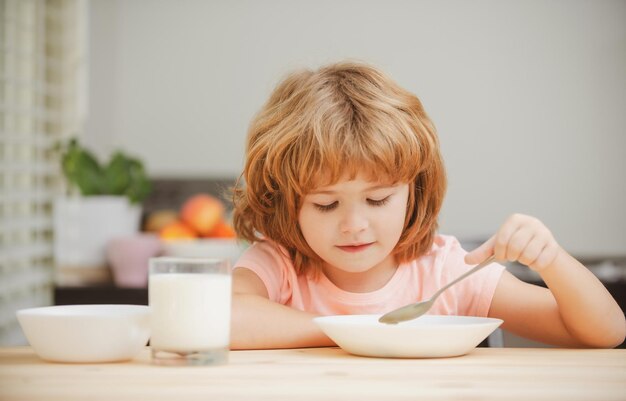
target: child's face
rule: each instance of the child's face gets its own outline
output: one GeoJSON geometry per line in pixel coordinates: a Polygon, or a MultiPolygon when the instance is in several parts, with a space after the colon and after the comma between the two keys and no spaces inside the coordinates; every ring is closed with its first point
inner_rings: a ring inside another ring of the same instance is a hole
{"type": "Polygon", "coordinates": [[[304,197],[299,217],[300,227],[305,239],[314,252],[326,262],[325,269],[337,269],[345,272],[360,273],[376,268],[384,269],[395,266],[395,261],[391,254],[402,233],[406,213],[408,194],[408,184],[401,184],[393,186],[384,183],[368,181],[365,177],[357,176],[354,180],[342,179],[338,183],[325,187],[318,188],[304,197]]]}

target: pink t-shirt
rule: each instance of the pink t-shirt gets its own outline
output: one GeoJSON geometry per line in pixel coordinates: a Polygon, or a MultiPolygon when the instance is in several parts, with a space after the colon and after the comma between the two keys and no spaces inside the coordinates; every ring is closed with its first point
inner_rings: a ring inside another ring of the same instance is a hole
{"type": "MultiPolygon", "coordinates": [[[[472,267],[464,262],[465,251],[454,237],[438,235],[435,239],[430,252],[410,262],[401,264],[391,279],[381,288],[375,291],[366,293],[354,293],[343,290],[334,285],[323,273],[314,278],[307,274],[297,275],[288,254],[274,243],[266,241],[256,243],[246,250],[236,263],[234,268],[248,268],[258,275],[267,289],[270,300],[301,310],[322,315],[357,314],[373,314],[382,313],[401,306],[429,298],[433,293],[465,272],[472,267]]],[[[445,315],[487,316],[494,292],[504,267],[498,264],[491,264],[453,286],[440,295],[428,314],[445,315]]]]}

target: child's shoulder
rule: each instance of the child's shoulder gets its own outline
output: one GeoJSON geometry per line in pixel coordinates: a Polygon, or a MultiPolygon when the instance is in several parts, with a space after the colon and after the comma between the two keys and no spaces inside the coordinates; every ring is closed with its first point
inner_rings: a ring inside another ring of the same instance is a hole
{"type": "Polygon", "coordinates": [[[434,238],[430,250],[408,263],[409,269],[423,271],[425,267],[431,273],[437,270],[443,270],[447,268],[450,263],[455,265],[462,261],[467,252],[462,247],[460,242],[456,237],[449,235],[437,234],[434,238]]]}
{"type": "Polygon", "coordinates": [[[291,262],[288,251],[283,247],[276,243],[270,240],[261,240],[254,243],[245,250],[239,259],[238,264],[245,262],[251,262],[257,265],[260,261],[264,262],[268,262],[272,264],[287,265],[291,265],[291,262]]]}
{"type": "Polygon", "coordinates": [[[456,237],[451,235],[437,234],[434,239],[430,250],[427,254],[438,254],[443,253],[463,251],[463,250],[459,241],[456,237]]]}
{"type": "Polygon", "coordinates": [[[429,272],[448,270],[460,266],[465,266],[464,259],[467,251],[463,249],[460,242],[456,237],[449,235],[437,234],[434,238],[433,242],[429,251],[415,259],[411,262],[412,268],[420,270],[427,266],[429,272]]]}

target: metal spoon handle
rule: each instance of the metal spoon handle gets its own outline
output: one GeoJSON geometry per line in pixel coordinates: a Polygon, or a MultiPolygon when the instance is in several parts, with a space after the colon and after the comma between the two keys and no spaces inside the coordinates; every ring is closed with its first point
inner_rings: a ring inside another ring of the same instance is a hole
{"type": "Polygon", "coordinates": [[[379,322],[389,324],[395,324],[399,322],[415,319],[427,312],[432,306],[437,297],[445,290],[482,268],[493,262],[496,258],[493,255],[485,260],[457,278],[440,289],[432,296],[427,300],[403,306],[385,314],[379,318],[379,322]]]}
{"type": "Polygon", "coordinates": [[[439,296],[443,292],[450,287],[455,284],[472,274],[484,267],[490,264],[495,261],[495,256],[493,255],[488,258],[457,278],[440,289],[429,299],[433,300],[439,296]]]}

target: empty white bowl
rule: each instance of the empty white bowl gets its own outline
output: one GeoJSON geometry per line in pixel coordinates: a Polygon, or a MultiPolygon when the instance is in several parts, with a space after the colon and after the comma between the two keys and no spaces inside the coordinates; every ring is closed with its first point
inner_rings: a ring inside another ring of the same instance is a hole
{"type": "Polygon", "coordinates": [[[340,315],[314,318],[314,322],[320,327],[325,334],[344,350],[352,354],[371,357],[414,358],[448,357],[464,355],[471,351],[503,322],[501,319],[460,316],[445,316],[425,315],[413,320],[393,325],[378,322],[379,315],[340,315]]]}
{"type": "Polygon", "coordinates": [[[200,239],[163,240],[163,247],[165,256],[180,257],[205,258],[216,258],[229,259],[233,265],[246,247],[233,238],[203,238],[200,239]]]}
{"type": "Polygon", "coordinates": [[[147,343],[150,336],[150,314],[148,306],[138,305],[65,305],[24,309],[17,312],[17,318],[28,341],[38,355],[43,359],[51,361],[88,363],[121,361],[131,359],[138,354],[147,343]]]}

